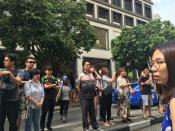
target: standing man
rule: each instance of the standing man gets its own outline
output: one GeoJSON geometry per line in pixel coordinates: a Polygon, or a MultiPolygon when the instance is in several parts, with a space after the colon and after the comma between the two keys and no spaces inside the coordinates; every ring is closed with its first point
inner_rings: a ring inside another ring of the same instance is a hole
{"type": "Polygon", "coordinates": [[[30,80],[30,73],[32,69],[33,69],[36,62],[35,58],[31,56],[28,56],[25,61],[25,68],[20,70],[19,72],[22,77],[22,85],[20,85],[20,94],[19,92],[20,96],[20,110],[19,117],[17,123],[17,125],[18,131],[20,130],[21,120],[21,115],[22,111],[24,111],[26,107],[25,104],[26,102],[24,94],[24,84],[28,81],[30,80]]]}
{"type": "Polygon", "coordinates": [[[55,78],[52,74],[52,67],[50,66],[46,66],[45,69],[45,76],[42,77],[42,82],[44,86],[45,96],[42,108],[41,121],[40,120],[41,131],[44,131],[46,118],[47,113],[48,111],[48,116],[46,124],[47,129],[50,131],[52,130],[51,125],[52,120],[53,116],[54,109],[55,105],[55,100],[56,94],[58,87],[58,83],[57,78],[55,78]]]}
{"type": "Polygon", "coordinates": [[[82,112],[83,126],[83,130],[85,131],[89,131],[88,116],[89,113],[91,123],[94,130],[99,131],[104,131],[101,128],[100,129],[96,120],[95,109],[94,98],[96,94],[95,88],[96,86],[96,81],[92,74],[91,72],[90,74],[90,63],[88,61],[84,61],[82,64],[83,68],[83,74],[82,72],[79,76],[80,86],[79,84],[80,97],[80,101],[82,112]]]}
{"type": "Polygon", "coordinates": [[[14,54],[6,54],[4,58],[4,69],[0,69],[0,131],[4,131],[4,125],[6,116],[9,122],[9,131],[17,131],[17,121],[19,113],[20,108],[19,99],[19,86],[21,83],[22,78],[21,77],[18,72],[15,68],[16,55],[14,54]]]}

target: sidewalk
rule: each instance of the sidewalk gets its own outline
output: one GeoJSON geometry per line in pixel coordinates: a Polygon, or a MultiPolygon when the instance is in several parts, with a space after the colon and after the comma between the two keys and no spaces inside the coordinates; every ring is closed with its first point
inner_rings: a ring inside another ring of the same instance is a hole
{"type": "MultiPolygon", "coordinates": [[[[118,116],[117,117],[115,112],[112,113],[112,115],[113,121],[112,119],[113,126],[106,128],[107,127],[103,127],[102,122],[98,121],[98,122],[101,128],[102,128],[106,131],[133,131],[138,130],[145,127],[149,127],[150,126],[161,122],[163,118],[163,114],[160,114],[158,111],[157,105],[156,107],[152,107],[152,114],[154,117],[146,119],[148,120],[143,119],[143,114],[142,110],[138,109],[131,109],[131,116],[135,116],[133,117],[129,117],[134,121],[132,122],[126,123],[122,123],[120,118],[118,116]]],[[[57,126],[53,127],[55,128],[55,131],[61,131],[59,130],[68,131],[82,131],[82,122],[80,121],[75,124],[70,124],[70,127],[69,124],[65,124],[65,126],[56,128],[58,127],[57,126]]],[[[71,108],[78,108],[78,104],[73,104],[71,108]]],[[[115,108],[113,105],[113,110],[114,112],[115,108]]],[[[59,108],[56,109],[59,110],[59,108]]],[[[98,120],[98,118],[96,119],[98,120]]]]}

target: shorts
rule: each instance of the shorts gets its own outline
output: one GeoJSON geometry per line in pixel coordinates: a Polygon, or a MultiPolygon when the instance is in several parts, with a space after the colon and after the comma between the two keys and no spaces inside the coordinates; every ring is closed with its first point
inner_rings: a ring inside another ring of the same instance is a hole
{"type": "Polygon", "coordinates": [[[142,95],[142,102],[143,106],[148,106],[148,95],[142,95]]]}
{"type": "Polygon", "coordinates": [[[153,104],[152,97],[152,95],[142,95],[142,102],[143,106],[148,106],[153,104]]]}

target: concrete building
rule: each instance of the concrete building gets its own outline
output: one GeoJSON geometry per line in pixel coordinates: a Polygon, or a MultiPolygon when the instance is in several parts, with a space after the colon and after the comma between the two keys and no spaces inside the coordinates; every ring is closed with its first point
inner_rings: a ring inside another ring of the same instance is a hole
{"type": "Polygon", "coordinates": [[[77,73],[79,74],[82,70],[82,60],[87,59],[94,65],[98,68],[99,68],[103,66],[109,67],[110,71],[114,71],[115,69],[115,64],[113,60],[112,61],[111,46],[111,40],[113,39],[120,34],[121,30],[121,28],[126,27],[130,28],[138,24],[144,24],[149,21],[152,20],[152,7],[153,3],[149,0],[86,0],[87,2],[87,19],[90,23],[93,27],[94,26],[97,39],[96,44],[90,52],[84,52],[81,57],[81,58],[77,59],[77,73]]]}

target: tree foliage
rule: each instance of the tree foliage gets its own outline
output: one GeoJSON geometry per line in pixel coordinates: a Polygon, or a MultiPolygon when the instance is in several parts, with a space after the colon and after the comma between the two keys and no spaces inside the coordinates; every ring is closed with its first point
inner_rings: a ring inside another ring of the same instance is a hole
{"type": "Polygon", "coordinates": [[[18,46],[24,49],[23,52],[25,54],[32,54],[41,62],[40,65],[43,65],[43,62],[49,63],[51,62],[56,64],[63,63],[70,63],[76,58],[78,54],[81,54],[81,50],[89,51],[95,43],[96,37],[95,39],[94,30],[86,20],[86,4],[84,0],[76,1],[78,0],[0,0],[0,40],[2,41],[2,45],[6,47],[8,51],[9,50],[14,50],[18,46]]]}
{"type": "Polygon", "coordinates": [[[147,63],[153,51],[157,45],[165,42],[172,39],[175,39],[175,26],[168,21],[165,21],[161,22],[160,20],[156,20],[148,23],[144,25],[138,25],[132,28],[124,28],[119,36],[112,40],[112,51],[113,57],[119,67],[126,67],[130,69],[138,69],[140,70],[146,67],[147,67],[147,63]]]}

